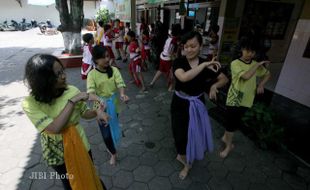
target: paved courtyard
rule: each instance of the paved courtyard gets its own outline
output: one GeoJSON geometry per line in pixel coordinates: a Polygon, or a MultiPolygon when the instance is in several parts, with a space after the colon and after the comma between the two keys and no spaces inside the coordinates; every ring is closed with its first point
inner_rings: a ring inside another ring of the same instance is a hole
{"type": "MultiPolygon", "coordinates": [[[[230,156],[226,159],[219,158],[218,151],[222,145],[219,140],[225,129],[219,123],[212,119],[213,132],[215,147],[215,152],[206,154],[205,160],[196,161],[188,177],[183,181],[179,180],[178,176],[181,166],[175,159],[176,155],[170,124],[169,108],[172,94],[167,92],[164,80],[160,80],[147,94],[138,93],[138,89],[133,84],[127,84],[126,94],[131,98],[130,103],[122,105],[123,111],[120,117],[122,128],[122,137],[121,144],[118,150],[118,161],[116,166],[110,166],[108,162],[109,156],[98,128],[94,120],[87,121],[83,120],[81,122],[85,128],[91,147],[96,168],[108,189],[117,190],[129,189],[134,190],[177,190],[181,189],[198,190],[228,190],[232,189],[239,190],[310,190],[310,169],[298,162],[286,153],[276,153],[259,149],[246,137],[237,131],[235,142],[236,147],[230,156]]],[[[34,190],[50,189],[54,190],[63,188],[60,180],[50,175],[55,171],[46,165],[42,158],[39,135],[21,109],[21,101],[28,92],[22,81],[25,63],[30,56],[38,52],[51,53],[57,49],[63,47],[61,35],[53,36],[45,36],[37,34],[39,30],[35,29],[24,32],[0,32],[0,151],[0,189],[13,190],[13,189],[34,190]],[[31,179],[32,173],[44,172],[44,179],[31,179]]],[[[67,69],[68,83],[76,86],[83,92],[86,87],[86,83],[80,79],[80,68],[67,69]]],[[[119,63],[122,67],[121,71],[126,82],[130,80],[127,70],[127,65],[119,63]]],[[[154,74],[153,70],[145,73],[145,79],[148,83],[154,74]]]]}

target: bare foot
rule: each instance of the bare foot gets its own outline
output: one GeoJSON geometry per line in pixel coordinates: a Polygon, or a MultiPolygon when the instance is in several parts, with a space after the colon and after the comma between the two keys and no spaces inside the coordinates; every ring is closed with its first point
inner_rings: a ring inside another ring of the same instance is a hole
{"type": "Polygon", "coordinates": [[[176,158],[179,162],[180,162],[185,166],[186,166],[186,162],[183,158],[182,160],[182,157],[178,154],[176,158]]]}
{"type": "Polygon", "coordinates": [[[234,144],[229,145],[231,146],[226,146],[226,148],[222,151],[219,153],[219,156],[224,159],[225,158],[226,158],[231,151],[232,150],[234,149],[234,144]]]}
{"type": "Polygon", "coordinates": [[[111,166],[112,165],[115,166],[116,164],[116,155],[114,154],[113,156],[112,154],[109,162],[111,166]]]}
{"type": "Polygon", "coordinates": [[[189,168],[185,166],[184,167],[179,174],[179,178],[182,180],[184,180],[187,176],[190,169],[191,168],[189,168]]]}

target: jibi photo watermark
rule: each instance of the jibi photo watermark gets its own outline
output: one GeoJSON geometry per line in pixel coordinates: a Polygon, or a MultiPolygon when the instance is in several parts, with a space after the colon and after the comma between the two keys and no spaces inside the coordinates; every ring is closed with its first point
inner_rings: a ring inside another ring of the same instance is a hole
{"type": "Polygon", "coordinates": [[[31,172],[31,176],[30,174],[29,179],[66,179],[70,180],[68,179],[72,179],[74,178],[73,174],[67,174],[69,173],[63,174],[59,174],[56,172],[31,172]]]}

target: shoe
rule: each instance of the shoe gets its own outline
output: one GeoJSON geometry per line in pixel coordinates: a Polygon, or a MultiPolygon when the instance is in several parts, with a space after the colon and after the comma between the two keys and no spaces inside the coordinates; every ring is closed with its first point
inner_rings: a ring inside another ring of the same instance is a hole
{"type": "Polygon", "coordinates": [[[127,62],[127,58],[125,58],[124,60],[123,58],[123,63],[126,63],[127,62]]]}
{"type": "Polygon", "coordinates": [[[121,60],[123,58],[119,57],[115,60],[121,60]]]}

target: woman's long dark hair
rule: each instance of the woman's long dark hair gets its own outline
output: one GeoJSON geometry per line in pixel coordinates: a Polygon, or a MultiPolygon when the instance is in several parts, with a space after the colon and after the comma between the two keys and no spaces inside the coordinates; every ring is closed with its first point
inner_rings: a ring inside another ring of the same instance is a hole
{"type": "MultiPolygon", "coordinates": [[[[96,65],[99,64],[95,61],[101,58],[105,58],[106,52],[108,51],[107,48],[100,45],[96,45],[93,49],[92,53],[92,57],[93,61],[96,65]]],[[[106,71],[109,79],[110,78],[113,76],[113,71],[110,65],[106,68],[106,71]]]]}
{"type": "Polygon", "coordinates": [[[59,96],[63,93],[65,89],[56,89],[55,85],[57,82],[57,77],[53,69],[54,62],[57,62],[63,67],[60,60],[56,57],[51,55],[45,54],[36,54],[29,59],[25,67],[24,81],[31,90],[31,94],[37,101],[45,103],[51,103],[53,99],[59,96]]]}

